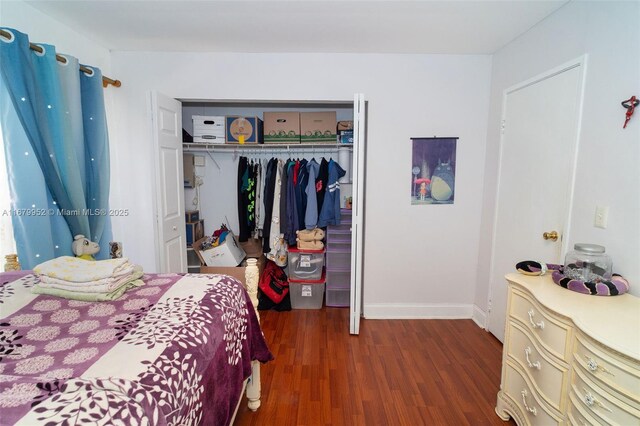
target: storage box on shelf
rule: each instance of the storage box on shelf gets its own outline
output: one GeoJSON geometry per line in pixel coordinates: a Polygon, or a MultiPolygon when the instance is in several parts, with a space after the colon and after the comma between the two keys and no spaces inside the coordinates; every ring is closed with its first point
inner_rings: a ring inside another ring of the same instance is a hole
{"type": "Polygon", "coordinates": [[[326,305],[332,307],[348,307],[350,303],[351,258],[351,210],[341,209],[341,225],[331,225],[327,227],[326,270],[326,305]]]}
{"type": "Polygon", "coordinates": [[[226,144],[263,144],[263,121],[258,117],[249,117],[227,116],[226,119],[226,144]]]}
{"type": "Polygon", "coordinates": [[[300,112],[264,112],[264,144],[300,144],[300,112]]]}
{"type": "Polygon", "coordinates": [[[336,131],[336,111],[326,111],[322,112],[300,112],[300,121],[301,143],[336,143],[337,138],[336,131]]]}
{"type": "Polygon", "coordinates": [[[322,271],[320,278],[316,280],[296,280],[289,277],[289,291],[291,299],[291,305],[292,309],[322,309],[325,289],[325,275],[322,271]]]}
{"type": "Polygon", "coordinates": [[[196,143],[219,144],[225,143],[225,116],[192,116],[193,124],[193,142],[196,143]]]}

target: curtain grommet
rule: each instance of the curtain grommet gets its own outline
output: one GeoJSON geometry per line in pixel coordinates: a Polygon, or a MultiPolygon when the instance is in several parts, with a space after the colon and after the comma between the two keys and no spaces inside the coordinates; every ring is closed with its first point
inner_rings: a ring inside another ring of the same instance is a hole
{"type": "Polygon", "coordinates": [[[14,34],[11,30],[2,28],[4,29],[1,30],[3,31],[9,35],[9,37],[7,37],[3,34],[4,35],[0,36],[0,40],[1,40],[6,43],[12,43],[14,42],[16,38],[14,34]]]}

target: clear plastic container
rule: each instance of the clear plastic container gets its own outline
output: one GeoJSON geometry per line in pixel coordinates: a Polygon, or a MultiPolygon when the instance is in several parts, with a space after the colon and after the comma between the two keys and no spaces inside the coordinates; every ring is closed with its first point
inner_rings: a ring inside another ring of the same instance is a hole
{"type": "Polygon", "coordinates": [[[586,282],[597,282],[611,279],[612,275],[612,260],[605,252],[605,247],[594,244],[585,244],[582,243],[574,245],[574,250],[566,254],[563,272],[565,276],[569,278],[586,282]]]}
{"type": "Polygon", "coordinates": [[[295,280],[317,280],[321,278],[324,265],[325,255],[323,250],[300,250],[294,247],[290,247],[288,255],[287,274],[290,279],[295,280]]]}

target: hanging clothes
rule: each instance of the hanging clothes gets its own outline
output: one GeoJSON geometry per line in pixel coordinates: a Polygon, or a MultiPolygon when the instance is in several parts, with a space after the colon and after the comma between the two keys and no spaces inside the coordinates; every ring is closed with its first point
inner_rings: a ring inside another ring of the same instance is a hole
{"type": "Polygon", "coordinates": [[[322,158],[316,180],[317,205],[318,209],[318,216],[320,214],[324,200],[328,179],[329,169],[329,164],[325,158],[322,158]]]}
{"type": "Polygon", "coordinates": [[[249,227],[247,221],[247,211],[249,204],[249,196],[248,192],[249,184],[249,163],[247,157],[240,157],[238,164],[237,196],[239,231],[238,237],[240,241],[247,241],[250,233],[249,227]]]}
{"type": "Polygon", "coordinates": [[[297,172],[299,168],[299,161],[291,161],[288,166],[288,180],[286,188],[287,198],[286,213],[287,221],[286,228],[283,230],[284,236],[289,245],[296,245],[296,233],[298,221],[298,216],[296,199],[295,194],[295,184],[297,181],[297,172]]]}
{"type": "Polygon", "coordinates": [[[270,258],[277,258],[277,252],[280,245],[279,241],[280,241],[282,231],[281,228],[281,212],[280,208],[281,188],[282,188],[281,184],[282,172],[284,164],[282,160],[278,160],[275,164],[275,176],[274,195],[270,233],[264,237],[269,239],[269,246],[270,248],[269,253],[273,256],[270,258]]]}
{"type": "Polygon", "coordinates": [[[308,180],[305,191],[307,198],[305,213],[305,229],[312,229],[316,227],[318,219],[318,211],[317,192],[316,177],[319,171],[320,166],[315,159],[311,159],[307,165],[308,176],[308,180]]]}
{"type": "Polygon", "coordinates": [[[296,198],[296,208],[297,214],[296,231],[305,229],[305,217],[307,200],[306,189],[308,181],[308,172],[307,165],[308,161],[305,159],[299,160],[299,166],[294,189],[296,198]]]}
{"type": "Polygon", "coordinates": [[[270,250],[270,231],[272,223],[272,214],[275,201],[279,204],[279,200],[275,200],[274,194],[276,183],[276,169],[278,162],[274,157],[267,164],[265,175],[265,181],[263,197],[264,205],[264,215],[263,236],[263,253],[268,253],[270,250]]]}
{"type": "Polygon", "coordinates": [[[332,160],[329,163],[328,185],[326,188],[322,207],[317,226],[320,227],[325,227],[328,225],[339,225],[341,216],[340,211],[340,186],[339,179],[347,173],[342,169],[339,164],[332,160]]]}
{"type": "Polygon", "coordinates": [[[261,227],[260,224],[261,206],[262,190],[261,192],[262,168],[259,160],[255,162],[254,167],[255,180],[256,182],[254,189],[255,198],[254,207],[254,225],[252,231],[252,237],[255,239],[259,238],[260,231],[261,227]]]}

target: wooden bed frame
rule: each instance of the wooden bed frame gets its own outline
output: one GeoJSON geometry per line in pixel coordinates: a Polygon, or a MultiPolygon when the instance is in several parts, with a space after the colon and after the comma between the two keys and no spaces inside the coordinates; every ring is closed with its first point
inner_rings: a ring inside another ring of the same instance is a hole
{"type": "MultiPolygon", "coordinates": [[[[230,426],[234,423],[238,410],[242,401],[242,394],[246,388],[246,394],[248,401],[248,408],[254,412],[260,407],[261,403],[260,399],[261,395],[260,368],[260,362],[254,360],[252,363],[252,374],[245,382],[237,405],[234,413],[231,419],[230,426]]],[[[257,264],[257,259],[249,257],[245,271],[245,287],[255,310],[255,312],[259,322],[260,320],[258,309],[258,293],[259,271],[257,264]]]]}

